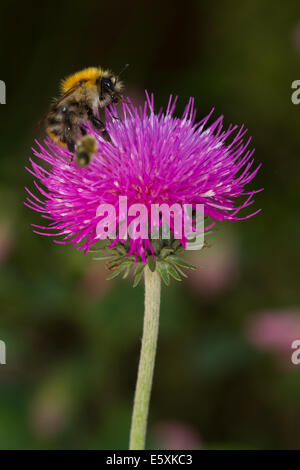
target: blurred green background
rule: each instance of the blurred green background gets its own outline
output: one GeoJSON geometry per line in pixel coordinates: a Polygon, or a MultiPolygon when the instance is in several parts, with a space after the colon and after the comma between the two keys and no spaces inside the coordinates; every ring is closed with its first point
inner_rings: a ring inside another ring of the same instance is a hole
{"type": "Polygon", "coordinates": [[[106,2],[91,0],[87,2],[21,2],[4,0],[1,4],[0,77],[7,85],[7,104],[0,106],[1,163],[0,182],[0,337],[7,345],[7,365],[0,365],[0,449],[127,448],[131,412],[142,328],[143,286],[133,289],[128,281],[106,281],[104,266],[71,247],[55,245],[51,239],[33,234],[30,223],[40,223],[40,217],[24,206],[25,186],[32,187],[32,177],[24,170],[35,138],[43,138],[42,130],[36,135],[33,129],[57,93],[60,79],[84,67],[99,64],[117,71],[127,62],[131,65],[124,75],[127,93],[134,102],[141,102],[145,88],[155,93],[157,107],[166,104],[170,93],[179,95],[177,112],[181,113],[189,96],[195,96],[199,119],[215,105],[215,116],[224,114],[226,123],[245,124],[253,138],[256,160],[264,165],[250,188],[266,188],[256,198],[255,208],[264,209],[258,216],[243,222],[219,224],[210,240],[211,248],[188,257],[200,268],[183,283],[174,283],[162,292],[161,325],[149,424],[148,448],[300,449],[300,368],[291,364],[291,340],[300,338],[300,296],[299,287],[300,223],[298,211],[300,158],[299,147],[300,106],[291,103],[291,82],[300,78],[300,16],[299,1],[256,0],[213,2],[196,1],[106,2]]]}

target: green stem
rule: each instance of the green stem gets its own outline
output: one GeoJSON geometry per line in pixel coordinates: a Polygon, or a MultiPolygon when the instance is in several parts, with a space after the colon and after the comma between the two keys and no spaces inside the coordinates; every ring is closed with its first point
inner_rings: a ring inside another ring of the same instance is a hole
{"type": "Polygon", "coordinates": [[[159,320],[161,282],[158,271],[153,272],[146,266],[144,270],[145,282],[145,307],[143,331],[142,343],[135,394],[130,436],[130,450],[143,450],[145,446],[146,430],[153,375],[157,343],[159,320]]]}

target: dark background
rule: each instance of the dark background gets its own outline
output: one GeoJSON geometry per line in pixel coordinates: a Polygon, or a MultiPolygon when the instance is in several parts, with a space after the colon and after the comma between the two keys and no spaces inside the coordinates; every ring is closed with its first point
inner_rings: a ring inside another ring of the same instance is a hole
{"type": "Polygon", "coordinates": [[[257,0],[210,2],[195,1],[107,2],[21,2],[3,0],[1,4],[0,77],[7,85],[7,105],[0,105],[0,197],[0,337],[7,345],[7,365],[0,365],[0,449],[35,448],[127,448],[128,437],[142,326],[143,286],[133,289],[128,281],[106,281],[104,266],[71,247],[54,245],[51,239],[33,234],[30,223],[40,223],[40,216],[24,207],[25,186],[32,187],[32,177],[24,170],[35,138],[43,139],[42,129],[36,134],[33,129],[57,93],[60,79],[86,66],[99,65],[119,71],[126,62],[131,65],[124,74],[127,94],[136,103],[144,99],[144,88],[154,92],[157,106],[166,105],[170,93],[180,95],[176,113],[181,114],[188,97],[195,96],[199,119],[215,105],[215,117],[224,113],[226,123],[245,124],[253,138],[256,160],[264,165],[250,188],[266,188],[256,198],[255,208],[264,209],[260,214],[244,222],[218,224],[210,240],[211,248],[188,257],[200,268],[182,283],[174,283],[162,292],[161,326],[149,424],[148,448],[228,448],[275,449],[300,448],[300,366],[291,365],[291,341],[300,338],[299,246],[300,226],[298,204],[300,192],[299,177],[299,141],[300,107],[291,103],[291,83],[300,77],[300,9],[298,0],[285,1],[257,0]]]}

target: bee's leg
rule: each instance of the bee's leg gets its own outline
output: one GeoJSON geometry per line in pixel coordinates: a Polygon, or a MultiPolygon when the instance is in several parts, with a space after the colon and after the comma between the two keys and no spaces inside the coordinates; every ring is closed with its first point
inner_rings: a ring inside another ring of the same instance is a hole
{"type": "Polygon", "coordinates": [[[96,129],[100,130],[103,135],[106,139],[110,140],[109,134],[107,132],[105,126],[105,124],[93,114],[93,111],[89,108],[87,108],[87,110],[88,116],[90,121],[96,129]]]}
{"type": "Polygon", "coordinates": [[[71,163],[73,160],[75,150],[75,144],[73,140],[69,139],[66,140],[67,147],[70,153],[71,152],[73,155],[71,157],[71,163]]]}
{"type": "Polygon", "coordinates": [[[94,116],[93,117],[91,120],[92,124],[99,130],[100,130],[104,137],[108,139],[110,139],[109,135],[106,130],[105,125],[101,120],[94,116]]]}

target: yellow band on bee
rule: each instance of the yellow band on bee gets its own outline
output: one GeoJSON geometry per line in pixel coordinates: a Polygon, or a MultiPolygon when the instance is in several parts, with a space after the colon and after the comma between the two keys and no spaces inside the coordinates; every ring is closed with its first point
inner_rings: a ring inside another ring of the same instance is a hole
{"type": "Polygon", "coordinates": [[[62,93],[66,93],[76,86],[80,81],[86,81],[87,86],[94,87],[97,79],[101,76],[108,76],[111,72],[108,70],[104,70],[99,67],[89,67],[69,76],[61,82],[61,89],[62,93]]]}

